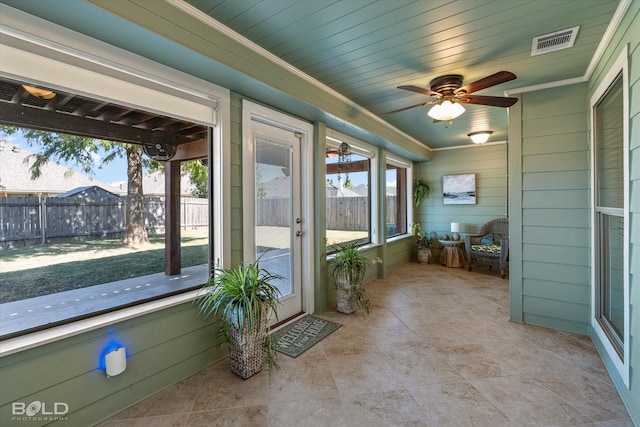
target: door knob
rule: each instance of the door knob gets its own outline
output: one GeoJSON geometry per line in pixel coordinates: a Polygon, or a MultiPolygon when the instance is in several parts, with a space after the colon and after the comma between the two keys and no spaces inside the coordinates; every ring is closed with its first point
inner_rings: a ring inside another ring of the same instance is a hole
{"type": "Polygon", "coordinates": [[[296,236],[299,237],[303,235],[304,234],[303,231],[299,230],[297,231],[296,232],[296,236]]]}

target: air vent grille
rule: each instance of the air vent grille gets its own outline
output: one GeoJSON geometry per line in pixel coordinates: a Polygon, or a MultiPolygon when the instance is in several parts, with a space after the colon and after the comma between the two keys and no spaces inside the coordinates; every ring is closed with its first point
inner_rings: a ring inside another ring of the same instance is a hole
{"type": "Polygon", "coordinates": [[[580,26],[575,27],[535,37],[532,41],[532,47],[531,56],[533,56],[558,50],[573,47],[580,26]]]}

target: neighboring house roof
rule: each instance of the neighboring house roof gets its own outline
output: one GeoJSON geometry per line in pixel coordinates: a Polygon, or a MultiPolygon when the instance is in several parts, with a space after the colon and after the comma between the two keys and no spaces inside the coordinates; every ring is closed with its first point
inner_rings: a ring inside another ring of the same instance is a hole
{"type": "Polygon", "coordinates": [[[358,186],[349,188],[341,186],[336,186],[332,180],[328,180],[326,186],[326,197],[330,198],[335,197],[359,197],[368,196],[368,191],[363,183],[358,186]],[[362,186],[364,186],[365,189],[362,195],[362,186]]]}
{"type": "MultiPolygon", "coordinates": [[[[165,178],[163,172],[159,171],[143,175],[143,194],[146,196],[152,196],[165,197],[165,178]]],[[[193,197],[193,193],[197,187],[192,184],[189,176],[181,176],[181,197],[193,197]]],[[[127,190],[127,181],[117,183],[113,183],[120,193],[126,194],[127,190]]]]}
{"type": "Polygon", "coordinates": [[[285,176],[281,176],[263,183],[265,194],[264,198],[278,198],[287,197],[290,193],[290,178],[285,176]]]}
{"type": "Polygon", "coordinates": [[[90,186],[80,187],[73,189],[64,193],[52,196],[58,198],[70,198],[74,197],[91,198],[118,198],[119,195],[106,190],[98,186],[94,185],[95,186],[90,186]]]}
{"type": "Polygon", "coordinates": [[[29,168],[33,165],[34,159],[28,157],[35,153],[12,145],[0,139],[0,194],[35,194],[52,195],[64,193],[72,189],[84,187],[98,186],[114,194],[123,194],[119,189],[52,161],[47,162],[41,169],[41,176],[32,181],[29,168]]]}

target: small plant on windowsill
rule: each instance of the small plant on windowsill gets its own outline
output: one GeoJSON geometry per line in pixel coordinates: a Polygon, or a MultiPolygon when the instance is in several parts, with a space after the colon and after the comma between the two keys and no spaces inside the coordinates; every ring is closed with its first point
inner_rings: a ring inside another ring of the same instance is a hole
{"type": "Polygon", "coordinates": [[[354,312],[359,308],[364,309],[368,314],[370,311],[370,301],[366,294],[363,283],[367,268],[372,264],[377,264],[382,262],[379,257],[374,260],[370,260],[361,252],[356,244],[350,243],[342,245],[337,245],[337,251],[332,262],[333,271],[332,276],[336,292],[336,299],[337,311],[346,314],[350,314],[354,312]]]}
{"type": "Polygon", "coordinates": [[[437,239],[437,234],[434,232],[430,233],[429,235],[421,229],[421,225],[418,223],[413,223],[412,230],[418,250],[418,263],[429,263],[432,257],[432,254],[430,248],[432,243],[434,239],[437,239]]]}

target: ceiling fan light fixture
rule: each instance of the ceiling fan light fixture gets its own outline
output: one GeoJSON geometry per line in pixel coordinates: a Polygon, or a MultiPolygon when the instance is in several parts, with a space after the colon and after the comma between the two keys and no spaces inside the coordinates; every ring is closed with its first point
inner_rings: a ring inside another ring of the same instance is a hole
{"type": "Polygon", "coordinates": [[[478,132],[473,132],[468,134],[473,143],[477,144],[481,144],[486,142],[489,138],[493,131],[476,131],[478,132]]]}
{"type": "Polygon", "coordinates": [[[55,97],[56,95],[55,93],[49,90],[39,88],[27,85],[22,85],[22,86],[27,92],[33,96],[44,99],[51,99],[55,97]]]}
{"type": "Polygon", "coordinates": [[[465,112],[464,107],[460,104],[447,99],[436,104],[429,110],[428,114],[431,118],[435,120],[446,121],[452,120],[458,117],[465,112]]]}

